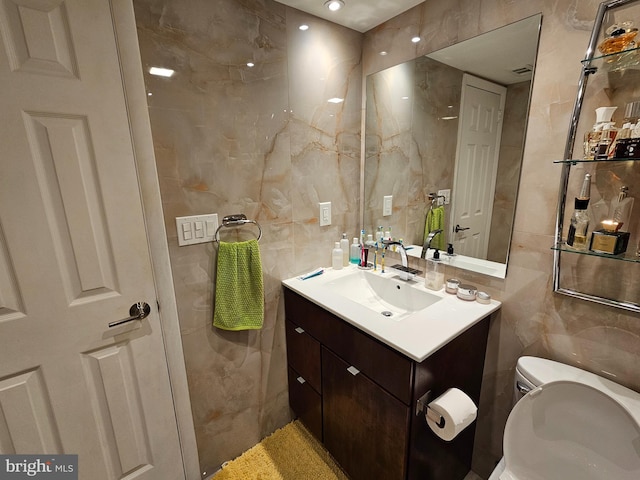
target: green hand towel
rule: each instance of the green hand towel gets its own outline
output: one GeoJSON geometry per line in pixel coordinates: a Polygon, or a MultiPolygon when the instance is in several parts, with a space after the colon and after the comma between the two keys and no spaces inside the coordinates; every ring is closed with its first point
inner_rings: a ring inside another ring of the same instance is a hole
{"type": "Polygon", "coordinates": [[[440,250],[444,250],[445,246],[445,232],[444,217],[445,215],[444,206],[439,206],[429,210],[427,214],[425,225],[424,237],[423,244],[429,233],[440,228],[442,232],[436,235],[431,242],[431,248],[440,250]]]}
{"type": "Polygon", "coordinates": [[[221,329],[235,331],[262,328],[264,316],[264,294],[262,268],[258,243],[256,239],[248,241],[231,243],[220,242],[218,252],[215,305],[213,321],[214,326],[221,329]]]}

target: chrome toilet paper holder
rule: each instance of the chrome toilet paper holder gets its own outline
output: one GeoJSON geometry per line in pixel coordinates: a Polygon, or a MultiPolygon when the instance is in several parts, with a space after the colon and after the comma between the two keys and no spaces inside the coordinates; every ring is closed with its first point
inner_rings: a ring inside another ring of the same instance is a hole
{"type": "Polygon", "coordinates": [[[429,403],[431,399],[431,390],[429,390],[417,400],[416,407],[416,415],[425,415],[434,422],[440,428],[444,428],[445,424],[445,419],[436,411],[429,407],[429,403]]]}

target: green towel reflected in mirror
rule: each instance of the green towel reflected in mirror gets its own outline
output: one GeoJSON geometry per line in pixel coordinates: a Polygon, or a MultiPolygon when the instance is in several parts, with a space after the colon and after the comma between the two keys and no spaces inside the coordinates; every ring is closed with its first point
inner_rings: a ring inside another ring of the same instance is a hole
{"type": "Polygon", "coordinates": [[[442,232],[436,235],[431,242],[431,248],[441,250],[445,250],[445,213],[444,206],[439,206],[429,210],[426,217],[424,235],[423,244],[425,243],[428,235],[432,231],[440,229],[442,232]]]}

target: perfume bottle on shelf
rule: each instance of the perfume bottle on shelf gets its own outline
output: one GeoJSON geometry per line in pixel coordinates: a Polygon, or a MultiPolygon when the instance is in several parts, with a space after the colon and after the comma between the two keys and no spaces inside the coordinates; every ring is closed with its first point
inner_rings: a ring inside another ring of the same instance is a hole
{"type": "Polygon", "coordinates": [[[587,245],[587,235],[589,224],[589,216],[587,210],[590,198],[590,190],[591,176],[588,172],[584,178],[579,196],[575,198],[574,211],[570,221],[566,243],[569,246],[578,250],[585,250],[587,245]]]}

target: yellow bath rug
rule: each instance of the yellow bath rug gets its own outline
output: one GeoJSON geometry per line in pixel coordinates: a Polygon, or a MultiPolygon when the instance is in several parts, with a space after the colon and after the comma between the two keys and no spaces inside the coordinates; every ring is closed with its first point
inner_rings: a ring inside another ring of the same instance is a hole
{"type": "Polygon", "coordinates": [[[328,452],[324,448],[306,429],[298,420],[288,424],[260,442],[237,458],[225,464],[212,480],[348,480],[347,476],[342,472],[328,452]]]}

